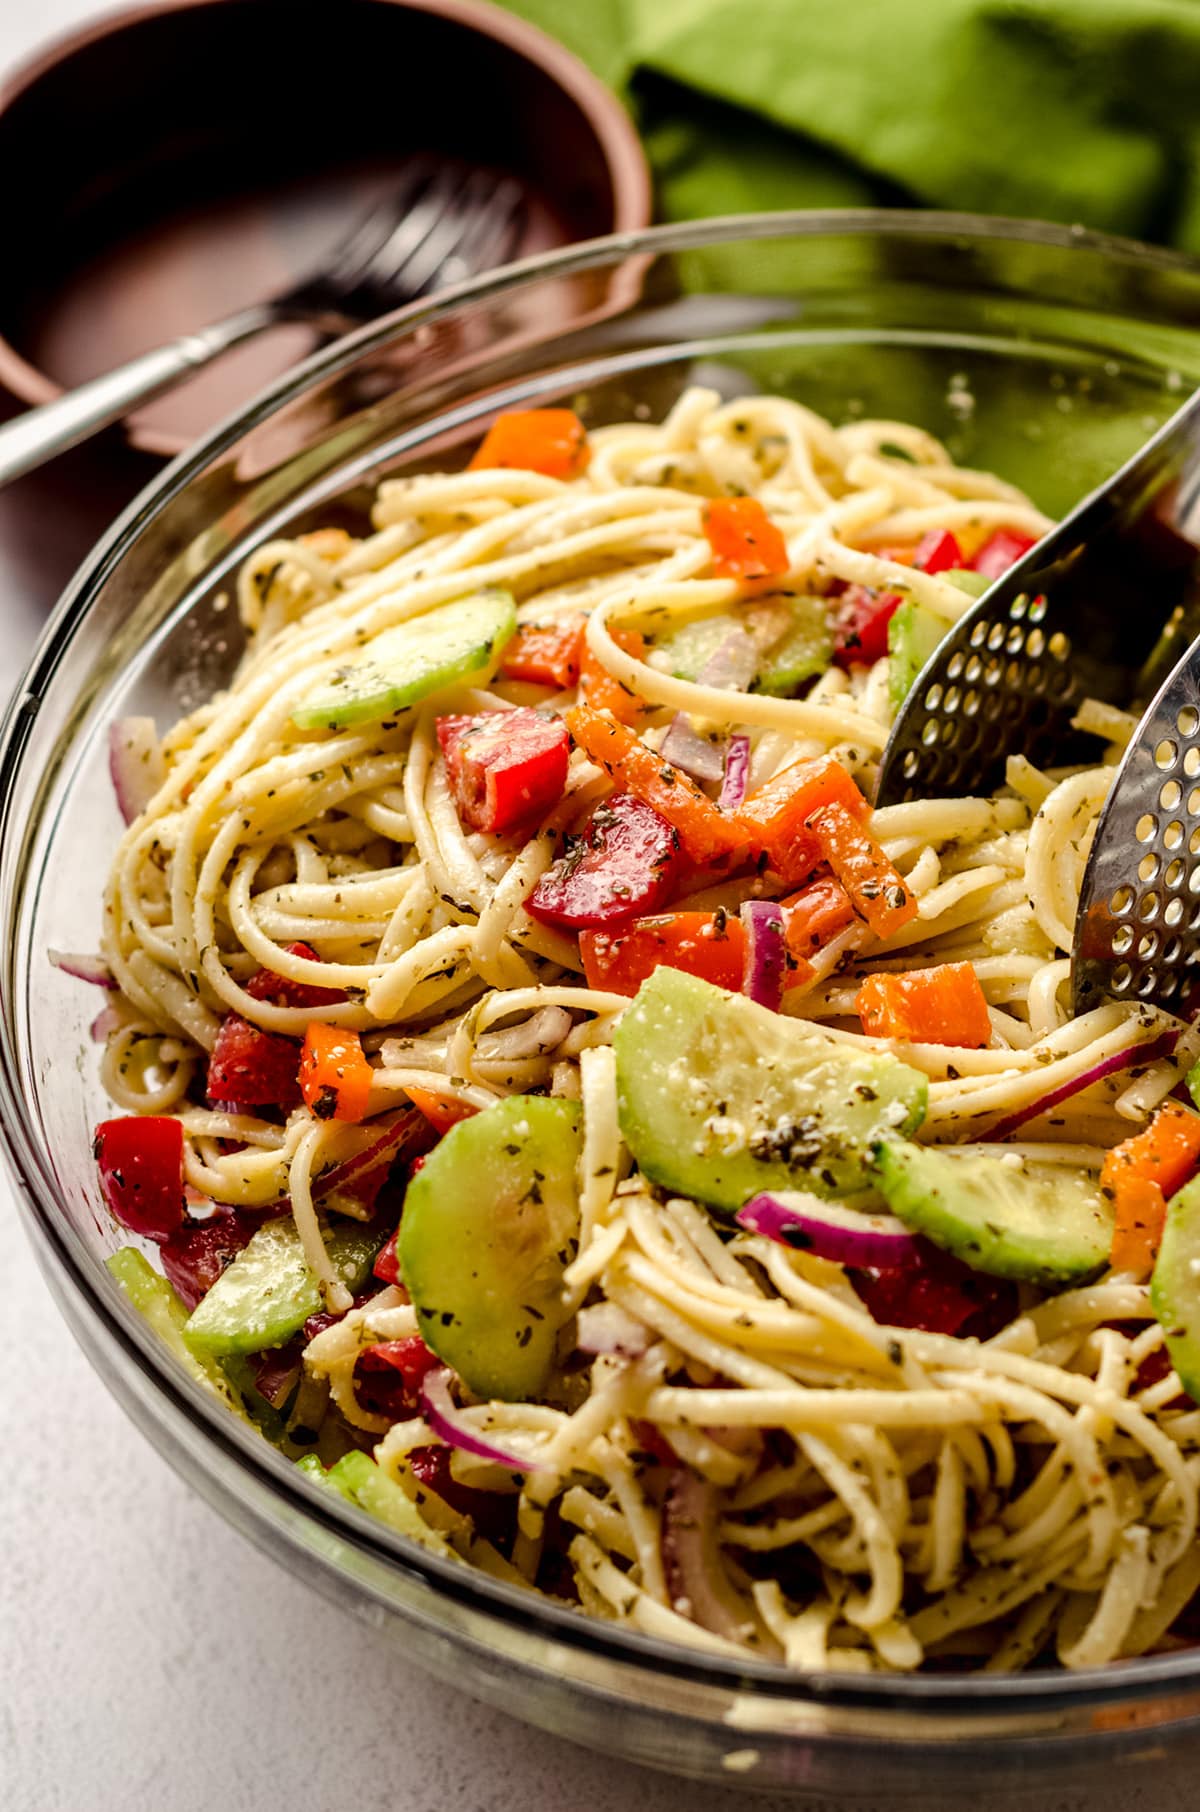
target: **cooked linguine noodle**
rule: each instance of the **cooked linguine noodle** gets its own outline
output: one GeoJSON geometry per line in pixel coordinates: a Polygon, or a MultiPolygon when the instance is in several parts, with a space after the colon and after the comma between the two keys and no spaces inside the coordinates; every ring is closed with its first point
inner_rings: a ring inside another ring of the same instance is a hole
{"type": "MultiPolygon", "coordinates": [[[[701,500],[739,493],[759,499],[786,539],[789,589],[826,595],[844,584],[898,590],[950,624],[971,602],[958,586],[893,556],[933,528],[976,544],[998,527],[1036,537],[1048,523],[1016,489],[956,464],[928,433],[892,421],[833,426],[795,402],[768,396],[728,402],[694,388],[659,425],[636,421],[592,430],[587,470],[568,481],[508,468],[384,480],[364,539],[329,531],[261,546],[241,569],[236,598],[248,646],[233,683],[165,736],[163,782],[120,842],[106,899],[103,951],[121,992],[102,1064],[105,1090],[128,1113],[178,1116],[185,1133],[185,1181],[200,1198],[244,1211],[287,1201],[333,1322],[307,1342],[293,1433],[302,1421],[328,1454],[363,1446],[463,1556],[501,1576],[576,1595],[585,1612],[719,1654],[754,1654],[800,1669],[1020,1668],[1051,1656],[1075,1668],[1157,1648],[1199,1585],[1200,1409],[1181,1396],[1144,1283],[1115,1272],[1057,1294],[1022,1284],[1002,1329],[980,1340],[877,1321],[844,1268],[743,1229],[641,1177],[618,1129],[613,1030],[629,999],[587,987],[575,937],[526,913],[530,892],[612,781],[576,747],[561,803],[524,841],[463,828],[434,727],[438,712],[503,713],[534,702],[553,713],[575,697],[500,679],[355,728],[299,730],[291,719],[300,699],[384,631],[488,585],[511,591],[523,623],[585,609],[591,655],[649,706],[637,733],[657,748],[677,711],[715,732],[748,731],[752,787],[800,757],[833,753],[869,794],[890,721],[887,662],[829,667],[801,697],[777,697],[679,679],[653,649],[669,630],[744,601],[746,587],[713,574],[701,500]],[[528,1463],[524,1471],[456,1450],[454,1480],[517,1503],[512,1540],[498,1543],[436,1493],[417,1491],[408,1456],[441,1438],[422,1413],[394,1421],[363,1406],[353,1373],[364,1348],[422,1331],[404,1291],[394,1286],[354,1306],[328,1255],[313,1184],[346,1154],[352,1130],[305,1107],[261,1115],[204,1103],[205,1062],[227,1013],[299,1041],[313,1020],[360,1032],[372,1064],[371,1116],[406,1105],[409,1088],[476,1110],[517,1092],[578,1099],[582,1117],[578,1249],[564,1273],[570,1309],[555,1373],[540,1401],[460,1401],[459,1422],[528,1463]],[[278,1004],[247,990],[259,970],[346,995],[316,1008],[278,1004]]],[[[1094,1172],[1178,1084],[1190,1045],[1160,1054],[1177,1021],[1136,1003],[1070,1016],[1068,954],[1087,845],[1130,720],[1106,708],[1084,707],[1099,753],[1091,769],[1044,773],[1016,754],[1000,797],[924,800],[876,811],[869,826],[919,902],[918,916],[883,944],[860,923],[830,943],[782,1005],[842,1047],[891,1049],[861,1030],[854,1001],[863,975],[969,962],[986,994],[992,1036],[984,1049],[914,1043],[902,1055],[930,1079],[923,1143],[975,1141],[1132,1046],[1148,1051],[1014,1131],[1000,1162],[1048,1173],[1094,1172]]],[[[681,905],[733,911],[771,885],[755,875],[709,879],[681,905]]]]}

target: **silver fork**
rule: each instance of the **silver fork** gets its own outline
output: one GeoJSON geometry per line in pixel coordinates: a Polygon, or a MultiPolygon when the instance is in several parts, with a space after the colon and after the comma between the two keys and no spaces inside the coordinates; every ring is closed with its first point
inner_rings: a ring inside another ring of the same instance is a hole
{"type": "Polygon", "coordinates": [[[1109,999],[1147,1001],[1188,1018],[1200,1010],[1200,403],[1198,392],[1114,477],[1087,498],[973,605],[934,651],[897,717],[881,763],[877,805],[920,796],[988,793],[1002,781],[1007,757],[1016,751],[1047,767],[1094,760],[1096,741],[1071,726],[1080,703],[1088,696],[1142,713],[1100,815],[1082,886],[1072,948],[1072,986],[1076,1013],[1109,999]]]}
{"type": "Polygon", "coordinates": [[[0,427],[0,486],[88,438],[194,373],[228,350],[279,323],[305,321],[333,334],[502,262],[515,250],[524,212],[523,192],[515,180],[450,162],[417,157],[406,166],[397,186],[361,218],[321,266],[283,293],[153,349],[0,427]]]}

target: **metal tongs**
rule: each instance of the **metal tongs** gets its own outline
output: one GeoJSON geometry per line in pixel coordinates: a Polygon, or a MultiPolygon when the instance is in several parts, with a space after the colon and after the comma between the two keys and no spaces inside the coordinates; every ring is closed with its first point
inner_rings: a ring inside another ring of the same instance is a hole
{"type": "Polygon", "coordinates": [[[975,602],[927,661],[901,710],[883,755],[876,804],[887,805],[916,797],[988,794],[1002,784],[1008,755],[1019,752],[1041,766],[1066,766],[1094,759],[1095,741],[1070,724],[1082,701],[1089,697],[1142,713],[1101,813],[1082,883],[1071,958],[1074,1011],[1079,1014],[1107,1000],[1150,1002],[1186,1019],[1200,1012],[1200,403],[1198,392],[1116,475],[1093,493],[975,602]]]}

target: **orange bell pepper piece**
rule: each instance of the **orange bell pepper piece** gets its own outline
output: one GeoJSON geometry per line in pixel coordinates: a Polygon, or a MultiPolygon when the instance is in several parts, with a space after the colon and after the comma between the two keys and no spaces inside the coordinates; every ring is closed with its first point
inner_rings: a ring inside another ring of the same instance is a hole
{"type": "Polygon", "coordinates": [[[737,811],[753,847],[766,855],[768,865],[791,887],[806,879],[822,861],[821,843],[807,823],[817,809],[837,802],[856,818],[865,819],[871,810],[869,804],[845,768],[831,756],[794,761],[745,798],[737,811]]]}
{"type": "Polygon", "coordinates": [[[475,1114],[478,1110],[470,1104],[446,1097],[419,1086],[409,1085],[404,1090],[412,1102],[440,1135],[444,1135],[454,1125],[475,1114]]]}
{"type": "Polygon", "coordinates": [[[305,1103],[318,1118],[357,1123],[365,1117],[374,1073],[364,1054],[358,1034],[313,1020],[307,1027],[299,1063],[299,1083],[305,1103]]]}
{"type": "Polygon", "coordinates": [[[1165,1224],[1167,1199],[1185,1183],[1200,1163],[1200,1118],[1178,1102],[1167,1099],[1143,1131],[1108,1151],[1100,1175],[1101,1190],[1114,1204],[1116,1216],[1111,1254],[1112,1267],[1144,1278],[1152,1268],[1165,1224]]]}
{"type": "Polygon", "coordinates": [[[614,931],[586,929],[580,933],[580,950],[587,982],[591,988],[632,995],[657,967],[664,966],[695,975],[717,986],[737,993],[742,988],[745,936],[741,920],[724,912],[682,912],[637,919],[614,931]]]}
{"type": "Polygon", "coordinates": [[[716,577],[755,580],[785,573],[790,569],[786,546],[782,532],[771,520],[760,502],[752,497],[717,498],[705,504],[702,514],[703,529],[711,547],[713,571],[716,577]]]}
{"type": "Polygon", "coordinates": [[[808,827],[816,837],[824,859],[845,888],[856,909],[877,937],[884,941],[916,917],[919,903],[878,843],[844,804],[832,803],[817,810],[808,821],[808,827]]]}
{"type": "Polygon", "coordinates": [[[594,762],[608,770],[619,792],[629,792],[656,811],[675,828],[686,857],[703,868],[726,869],[735,856],[746,854],[747,832],[738,818],[724,814],[685,773],[665,762],[628,727],[586,705],[576,705],[562,714],[573,739],[594,762]]]}
{"type": "Polygon", "coordinates": [[[786,948],[794,966],[789,972],[786,985],[793,987],[808,984],[816,973],[812,959],[857,918],[853,906],[842,886],[829,875],[815,880],[779,903],[786,948]]]}
{"type": "Polygon", "coordinates": [[[873,1036],[967,1048],[980,1048],[990,1043],[991,1025],[986,1000],[974,969],[969,962],[957,962],[900,974],[879,973],[868,976],[860,986],[855,1005],[865,1032],[873,1036]]]}
{"type": "Polygon", "coordinates": [[[576,477],[586,469],[590,451],[584,426],[573,410],[553,408],[500,413],[471,460],[469,469],[514,468],[533,471],[564,480],[576,477]]]}
{"type": "MultiPolygon", "coordinates": [[[[585,639],[582,646],[579,674],[580,695],[592,709],[599,711],[607,711],[620,722],[628,725],[636,722],[647,708],[645,701],[607,671],[594,654],[585,639]]],[[[618,647],[634,658],[641,659],[645,651],[644,637],[636,631],[612,628],[609,633],[618,647]]]]}
{"type": "Polygon", "coordinates": [[[562,689],[575,685],[579,678],[587,618],[577,611],[547,622],[521,625],[505,649],[500,664],[500,677],[558,687],[562,689]]]}

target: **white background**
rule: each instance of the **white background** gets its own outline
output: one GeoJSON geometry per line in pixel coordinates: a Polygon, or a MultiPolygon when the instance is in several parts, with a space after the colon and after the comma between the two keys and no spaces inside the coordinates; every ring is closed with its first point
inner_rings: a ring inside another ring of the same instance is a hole
{"type": "MultiPolygon", "coordinates": [[[[385,1639],[353,1623],[251,1549],[181,1484],[123,1416],[79,1354],[51,1302],[18,1226],[7,1176],[0,1175],[0,1318],[5,1375],[0,1394],[0,1810],[14,1812],[249,1812],[278,1807],[328,1812],[635,1812],[731,1812],[739,1805],[780,1812],[784,1802],[680,1784],[541,1736],[423,1678],[385,1639]]],[[[27,522],[0,541],[0,696],[11,686],[44,609],[29,580],[29,549],[41,531],[27,522]]],[[[45,37],[103,10],[87,0],[0,0],[0,73],[45,37]]],[[[1188,1812],[1200,1803],[1200,1745],[1195,1768],[1166,1770],[1149,1759],[1108,1797],[1107,1812],[1188,1812]]],[[[1083,1802],[1059,1791],[1044,1800],[1025,1791],[1010,1800],[1022,1812],[1083,1812],[1083,1802]]],[[[0,171],[0,193],[18,175],[0,171]]],[[[951,1812],[924,1800],[918,1812],[951,1812]]]]}

